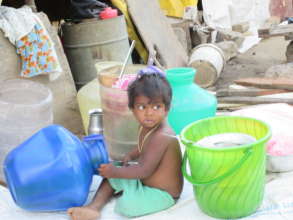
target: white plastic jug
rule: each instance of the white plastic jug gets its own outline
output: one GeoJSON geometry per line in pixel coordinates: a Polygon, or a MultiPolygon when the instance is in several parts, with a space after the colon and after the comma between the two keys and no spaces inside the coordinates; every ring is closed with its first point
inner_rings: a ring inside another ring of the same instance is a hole
{"type": "Polygon", "coordinates": [[[100,108],[101,104],[100,103],[100,97],[99,92],[100,94],[99,87],[99,83],[97,79],[95,79],[88,83],[79,90],[77,94],[77,99],[81,115],[85,133],[87,133],[87,131],[89,123],[89,112],[91,109],[95,109],[100,108]]]}

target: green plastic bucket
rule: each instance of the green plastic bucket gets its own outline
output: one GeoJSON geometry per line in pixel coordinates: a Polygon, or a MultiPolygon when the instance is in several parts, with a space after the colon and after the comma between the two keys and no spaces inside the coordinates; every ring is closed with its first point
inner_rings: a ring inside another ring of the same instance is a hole
{"type": "Polygon", "coordinates": [[[180,140],[186,147],[183,161],[182,170],[185,177],[193,186],[194,195],[202,211],[210,216],[218,218],[238,218],[247,216],[256,211],[263,199],[265,180],[266,154],[265,149],[266,143],[271,135],[270,127],[262,121],[251,118],[232,116],[217,116],[200,120],[190,124],[183,129],[180,135],[180,140]],[[223,133],[230,133],[230,132],[250,135],[256,139],[254,143],[239,146],[224,148],[209,148],[196,145],[195,143],[205,137],[223,133]],[[187,160],[189,164],[191,176],[187,171],[187,160]]]}

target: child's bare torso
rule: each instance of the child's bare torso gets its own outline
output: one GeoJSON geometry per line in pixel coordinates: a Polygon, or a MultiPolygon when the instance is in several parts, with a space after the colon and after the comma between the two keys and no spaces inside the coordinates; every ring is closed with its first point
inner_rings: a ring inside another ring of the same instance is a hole
{"type": "MultiPolygon", "coordinates": [[[[168,127],[158,131],[153,135],[159,135],[160,137],[157,141],[153,141],[151,145],[155,145],[158,147],[166,147],[165,152],[162,157],[160,162],[154,173],[150,176],[142,180],[143,183],[148,186],[161,189],[168,192],[171,196],[175,198],[179,197],[182,191],[183,183],[183,179],[181,169],[181,162],[182,160],[180,147],[178,141],[173,133],[168,127]]],[[[147,142],[144,147],[147,151],[148,144],[147,142]]],[[[142,154],[145,152],[143,150],[142,154]]]]}

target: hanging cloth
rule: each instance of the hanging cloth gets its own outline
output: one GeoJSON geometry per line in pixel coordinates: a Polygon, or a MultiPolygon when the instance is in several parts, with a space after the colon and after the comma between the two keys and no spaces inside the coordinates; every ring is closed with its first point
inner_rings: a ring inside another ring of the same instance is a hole
{"type": "Polygon", "coordinates": [[[14,46],[17,40],[19,40],[30,32],[34,27],[37,22],[36,21],[32,15],[32,10],[28,7],[24,7],[17,9],[9,7],[4,6],[0,6],[0,29],[2,29],[5,35],[14,46]]]}
{"type": "Polygon", "coordinates": [[[40,19],[33,13],[29,7],[23,7],[19,9],[9,8],[11,7],[0,6],[0,27],[8,38],[12,44],[16,45],[16,51],[20,56],[22,63],[22,67],[20,75],[23,77],[31,77],[42,74],[49,74],[49,78],[51,81],[56,79],[59,77],[62,70],[59,63],[54,46],[54,44],[40,19]]]}

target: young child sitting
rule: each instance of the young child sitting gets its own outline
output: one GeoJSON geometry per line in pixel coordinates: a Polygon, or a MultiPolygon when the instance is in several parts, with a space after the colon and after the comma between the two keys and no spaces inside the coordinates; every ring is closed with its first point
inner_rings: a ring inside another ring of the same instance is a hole
{"type": "Polygon", "coordinates": [[[120,214],[129,217],[133,217],[140,216],[160,211],[173,206],[181,194],[183,185],[183,179],[181,171],[181,153],[179,145],[174,133],[166,121],[166,119],[170,106],[172,91],[163,73],[153,67],[139,72],[137,78],[132,82],[128,88],[129,107],[140,124],[138,146],[126,155],[123,160],[124,164],[122,167],[117,167],[112,164],[102,164],[98,170],[100,175],[104,178],[93,200],[89,205],[82,207],[74,207],[69,209],[68,213],[72,220],[93,220],[98,218],[103,207],[115,193],[122,192],[121,196],[117,198],[115,206],[115,211],[120,214]],[[137,160],[138,164],[129,165],[126,163],[132,160],[137,160]]]}

